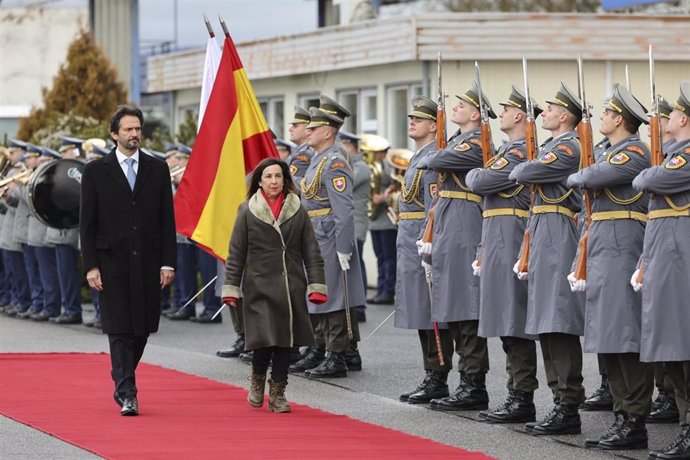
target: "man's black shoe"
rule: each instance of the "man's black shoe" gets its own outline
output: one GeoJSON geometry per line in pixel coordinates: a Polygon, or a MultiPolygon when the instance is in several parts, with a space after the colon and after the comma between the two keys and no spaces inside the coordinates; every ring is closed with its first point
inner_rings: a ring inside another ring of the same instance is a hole
{"type": "Polygon", "coordinates": [[[658,395],[654,402],[653,402],[650,414],[646,421],[649,423],[677,423],[679,419],[679,412],[676,403],[675,396],[673,391],[660,390],[658,395]]]}
{"type": "Polygon", "coordinates": [[[124,403],[123,399],[121,398],[117,392],[114,392],[113,397],[116,403],[119,407],[122,407],[124,403]]]}
{"type": "Polygon", "coordinates": [[[102,325],[100,317],[95,317],[92,321],[84,322],[84,326],[97,329],[102,329],[102,325]]]}
{"type": "Polygon", "coordinates": [[[48,312],[44,310],[39,313],[35,315],[34,315],[30,318],[34,321],[41,322],[49,321],[50,318],[56,317],[59,315],[51,316],[48,312]]]}
{"type": "Polygon", "coordinates": [[[609,411],[613,409],[613,397],[610,390],[607,378],[603,376],[600,387],[580,405],[580,409],[587,411],[609,411]]]}
{"type": "Polygon", "coordinates": [[[690,425],[685,424],[681,426],[681,430],[677,438],[665,448],[660,451],[654,451],[650,452],[650,459],[655,455],[655,458],[666,460],[685,460],[690,459],[690,425]]]}
{"type": "Polygon", "coordinates": [[[536,410],[533,401],[533,393],[515,390],[510,392],[509,396],[503,404],[497,408],[491,411],[480,413],[480,417],[484,417],[484,421],[488,423],[498,424],[503,423],[522,423],[535,421],[536,417],[536,410]]]}
{"type": "Polygon", "coordinates": [[[249,363],[251,363],[253,359],[253,351],[248,351],[240,353],[239,358],[242,362],[249,363]]]}
{"type": "Polygon", "coordinates": [[[644,416],[637,416],[626,414],[624,422],[620,429],[616,431],[606,438],[600,440],[598,444],[598,448],[609,450],[646,449],[648,445],[648,439],[644,416]]]}
{"type": "Polygon", "coordinates": [[[536,435],[552,435],[581,434],[581,420],[578,411],[577,406],[567,406],[561,405],[545,419],[535,425],[529,434],[536,435]]]}
{"type": "Polygon", "coordinates": [[[29,319],[34,315],[40,312],[41,311],[31,308],[22,312],[18,312],[16,316],[21,319],[29,319]]]}
{"type": "Polygon", "coordinates": [[[289,372],[295,373],[304,372],[311,369],[318,367],[320,363],[324,360],[325,356],[325,350],[315,347],[309,347],[309,348],[305,356],[296,363],[289,366],[289,372]]]}
{"type": "Polygon", "coordinates": [[[488,394],[485,388],[485,375],[481,374],[472,375],[468,374],[461,374],[461,382],[457,389],[447,397],[430,400],[430,408],[435,410],[444,411],[455,411],[484,410],[488,408],[489,399],[488,394]]]}
{"type": "Polygon", "coordinates": [[[598,447],[600,441],[609,438],[620,430],[625,422],[625,414],[622,412],[615,412],[614,416],[615,416],[614,422],[603,435],[597,437],[585,439],[585,446],[589,448],[594,448],[598,447]]]}
{"type": "Polygon", "coordinates": [[[69,315],[62,314],[54,318],[50,318],[50,322],[58,324],[66,325],[71,324],[82,324],[82,318],[81,314],[69,315]]]}
{"type": "Polygon", "coordinates": [[[426,404],[435,399],[439,399],[447,397],[449,394],[449,389],[447,383],[448,371],[432,371],[428,380],[425,379],[426,385],[417,392],[416,392],[408,396],[407,402],[411,404],[426,404]]]}
{"type": "Polygon", "coordinates": [[[367,299],[367,303],[376,305],[381,304],[381,305],[388,304],[393,304],[394,302],[394,294],[392,293],[384,293],[376,295],[374,298],[367,299]]]}
{"type": "Polygon", "coordinates": [[[432,371],[426,371],[426,373],[425,377],[421,383],[413,390],[406,393],[401,394],[399,397],[399,401],[403,402],[407,402],[408,400],[411,395],[420,391],[424,388],[426,387],[431,376],[432,371]]]}
{"type": "Polygon", "coordinates": [[[344,358],[348,371],[361,371],[362,367],[362,360],[359,351],[353,348],[354,347],[349,347],[346,351],[342,353],[343,358],[344,358]]]}
{"type": "Polygon", "coordinates": [[[136,397],[133,396],[131,397],[124,398],[122,407],[120,412],[122,416],[138,416],[138,402],[136,397]]]}
{"type": "Polygon", "coordinates": [[[200,323],[206,324],[213,323],[222,323],[222,315],[220,314],[213,319],[214,312],[210,313],[202,313],[201,315],[194,317],[194,316],[190,318],[190,321],[200,323]]]}
{"type": "Polygon", "coordinates": [[[191,312],[183,310],[181,310],[170,314],[166,314],[166,317],[172,320],[188,320],[191,318],[195,316],[195,314],[191,312]]]}
{"type": "Polygon", "coordinates": [[[234,343],[229,349],[225,350],[220,350],[216,352],[217,356],[225,358],[235,358],[239,356],[244,350],[245,342],[244,335],[240,334],[234,343]]]}
{"type": "Polygon", "coordinates": [[[311,378],[338,378],[347,377],[347,366],[343,357],[342,354],[338,353],[330,352],[326,358],[316,368],[305,371],[306,375],[311,378]]]}

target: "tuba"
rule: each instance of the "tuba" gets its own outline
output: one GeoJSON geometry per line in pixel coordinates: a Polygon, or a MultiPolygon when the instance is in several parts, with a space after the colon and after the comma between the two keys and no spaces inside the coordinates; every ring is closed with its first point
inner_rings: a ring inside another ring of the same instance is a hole
{"type": "Polygon", "coordinates": [[[387,211],[389,217],[396,225],[399,221],[399,200],[400,190],[404,181],[404,175],[409,165],[411,159],[414,154],[411,150],[400,148],[388,150],[385,160],[395,169],[389,174],[395,183],[389,189],[387,194],[389,198],[389,205],[387,211]]]}
{"type": "Polygon", "coordinates": [[[373,220],[377,218],[381,208],[372,201],[375,194],[380,193],[381,181],[383,170],[381,163],[375,160],[375,154],[378,152],[384,152],[390,147],[390,143],[383,137],[371,134],[360,134],[359,147],[363,154],[363,158],[370,170],[370,198],[368,202],[368,217],[373,220]]]}

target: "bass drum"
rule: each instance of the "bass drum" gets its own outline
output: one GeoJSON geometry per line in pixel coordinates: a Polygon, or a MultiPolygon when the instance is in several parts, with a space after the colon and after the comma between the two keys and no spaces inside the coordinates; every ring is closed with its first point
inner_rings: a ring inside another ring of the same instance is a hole
{"type": "Polygon", "coordinates": [[[79,222],[81,184],[82,173],[85,164],[79,160],[71,159],[60,159],[41,165],[33,175],[28,185],[29,195],[29,205],[32,211],[41,222],[50,227],[60,229],[69,229],[78,227],[79,222]]]}

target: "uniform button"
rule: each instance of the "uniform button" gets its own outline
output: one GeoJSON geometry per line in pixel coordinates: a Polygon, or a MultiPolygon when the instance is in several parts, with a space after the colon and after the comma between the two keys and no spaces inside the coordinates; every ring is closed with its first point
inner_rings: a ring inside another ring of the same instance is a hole
{"type": "Polygon", "coordinates": [[[136,256],[138,255],[138,251],[134,250],[132,251],[132,255],[136,256]]]}

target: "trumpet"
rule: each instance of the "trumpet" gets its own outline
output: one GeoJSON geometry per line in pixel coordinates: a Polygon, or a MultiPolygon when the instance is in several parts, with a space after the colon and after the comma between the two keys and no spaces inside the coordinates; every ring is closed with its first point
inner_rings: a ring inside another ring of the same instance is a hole
{"type": "Polygon", "coordinates": [[[186,169],[186,166],[182,167],[178,166],[174,166],[174,167],[170,169],[170,178],[172,179],[182,174],[183,174],[186,169]]]}
{"type": "Polygon", "coordinates": [[[384,152],[390,147],[390,143],[384,138],[380,136],[371,134],[360,134],[359,147],[363,154],[363,158],[370,170],[370,195],[368,203],[368,217],[373,220],[379,215],[379,207],[373,203],[373,199],[374,195],[380,193],[381,181],[381,177],[383,173],[382,165],[376,160],[375,155],[378,152],[384,152]]]}
{"type": "Polygon", "coordinates": [[[16,182],[22,185],[26,185],[30,181],[32,176],[33,176],[34,170],[27,169],[11,177],[0,180],[0,197],[4,196],[4,195],[9,189],[11,183],[16,182]]]}
{"type": "Polygon", "coordinates": [[[389,198],[389,205],[387,209],[387,214],[390,220],[397,225],[399,221],[399,202],[400,190],[404,182],[404,175],[415,152],[402,148],[396,148],[388,151],[385,158],[386,162],[393,167],[393,171],[389,175],[394,182],[387,191],[387,195],[389,198]]]}

